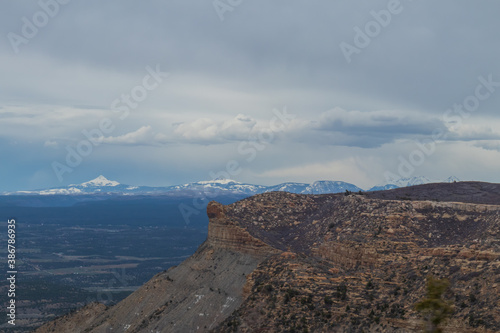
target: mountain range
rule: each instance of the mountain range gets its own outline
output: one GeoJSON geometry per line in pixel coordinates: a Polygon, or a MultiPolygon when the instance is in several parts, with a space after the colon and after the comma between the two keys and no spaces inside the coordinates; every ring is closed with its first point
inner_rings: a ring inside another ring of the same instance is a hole
{"type": "MultiPolygon", "coordinates": [[[[74,184],[63,187],[58,187],[46,189],[26,191],[7,192],[2,194],[9,195],[71,195],[94,194],[140,195],[178,194],[197,195],[200,193],[227,193],[243,195],[252,195],[277,191],[288,192],[298,194],[316,194],[339,193],[347,191],[352,192],[364,191],[363,189],[353,184],[341,181],[330,181],[328,180],[316,181],[310,184],[306,183],[288,182],[270,186],[243,183],[228,179],[217,179],[163,187],[137,186],[122,184],[116,181],[110,180],[101,175],[94,179],[80,184],[74,184]]],[[[400,179],[392,184],[377,185],[366,191],[376,191],[385,190],[430,183],[448,183],[459,181],[457,177],[452,176],[442,181],[430,180],[426,177],[418,176],[417,177],[405,178],[400,179]]]]}

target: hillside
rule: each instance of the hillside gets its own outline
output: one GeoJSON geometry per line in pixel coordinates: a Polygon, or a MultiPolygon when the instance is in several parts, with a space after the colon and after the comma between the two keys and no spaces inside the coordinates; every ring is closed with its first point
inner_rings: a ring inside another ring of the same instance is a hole
{"type": "Polygon", "coordinates": [[[398,200],[425,200],[451,202],[462,202],[484,204],[491,204],[496,205],[500,204],[500,187],[498,184],[467,181],[467,182],[433,183],[408,187],[404,187],[385,191],[370,192],[366,193],[370,198],[398,200]]]}
{"type": "Polygon", "coordinates": [[[430,274],[450,279],[451,287],[446,297],[454,303],[454,312],[444,332],[500,332],[500,239],[500,213],[500,184],[468,183],[432,184],[408,188],[409,192],[387,191],[364,195],[304,195],[276,192],[257,195],[226,206],[211,201],[206,211],[210,220],[208,237],[193,256],[178,266],[160,273],[123,301],[105,310],[98,304],[91,304],[79,311],[42,326],[36,332],[317,332],[417,332],[420,322],[413,305],[425,295],[425,277],[430,274]],[[468,196],[474,190],[477,196],[468,196]]]}

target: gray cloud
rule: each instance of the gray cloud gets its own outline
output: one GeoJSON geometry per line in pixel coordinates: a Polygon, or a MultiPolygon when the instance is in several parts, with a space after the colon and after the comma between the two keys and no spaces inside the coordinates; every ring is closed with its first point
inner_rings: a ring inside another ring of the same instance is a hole
{"type": "Polygon", "coordinates": [[[420,138],[423,136],[431,136],[436,129],[444,129],[445,127],[441,121],[432,117],[423,118],[418,114],[405,114],[404,112],[392,111],[374,111],[370,112],[348,111],[338,108],[322,113],[320,119],[315,128],[320,132],[332,134],[341,134],[351,138],[349,145],[359,145],[362,147],[372,147],[404,138],[420,138]]]}
{"type": "Polygon", "coordinates": [[[167,137],[163,134],[154,132],[151,126],[143,126],[135,131],[131,132],[118,136],[113,136],[101,137],[103,138],[99,141],[104,144],[129,145],[161,145],[167,143],[168,141],[167,137]]]}
{"type": "MultiPolygon", "coordinates": [[[[8,159],[22,159],[31,155],[30,167],[15,169],[4,166],[0,171],[5,180],[4,188],[40,186],[56,181],[50,169],[50,161],[64,159],[65,147],[82,139],[82,129],[94,129],[103,117],[110,117],[117,127],[82,165],[68,177],[67,183],[78,182],[93,173],[129,177],[129,182],[162,180],[167,161],[157,157],[159,149],[168,156],[176,155],[176,165],[168,170],[172,177],[165,181],[171,183],[196,180],[207,174],[199,168],[196,158],[217,158],[209,167],[217,168],[229,159],[238,158],[236,145],[266,127],[274,109],[286,106],[297,118],[247,169],[241,177],[248,181],[279,179],[276,174],[286,163],[289,175],[298,175],[305,159],[315,161],[314,170],[327,171],[316,163],[357,171],[348,177],[380,182],[380,174],[398,161],[398,154],[408,154],[412,140],[429,138],[435,128],[445,129],[448,135],[443,146],[450,144],[457,153],[467,152],[496,166],[499,157],[496,150],[480,147],[494,147],[498,136],[500,87],[457,129],[443,120],[443,112],[473,93],[480,76],[491,76],[500,82],[499,44],[495,42],[500,25],[497,16],[500,6],[497,1],[401,1],[402,9],[348,64],[339,46],[341,42],[354,43],[356,25],[362,29],[373,17],[370,12],[386,9],[388,1],[380,0],[347,1],[245,1],[220,20],[210,1],[79,1],[73,1],[59,8],[59,12],[15,53],[7,37],[10,32],[22,35],[23,17],[30,19],[41,9],[38,3],[0,0],[3,9],[0,15],[0,149],[8,159]],[[146,66],[157,66],[172,74],[123,120],[110,110],[112,102],[142,82],[146,66]],[[146,168],[142,163],[119,175],[114,164],[140,151],[142,158],[156,164],[148,166],[146,179],[146,168]],[[358,163],[356,153],[372,158],[358,163]],[[375,172],[363,166],[366,162],[375,172]]],[[[453,157],[445,152],[435,156],[419,169],[430,178],[440,178],[451,165],[443,159],[453,157]]],[[[491,180],[499,180],[491,168],[476,171],[491,180]]],[[[464,169],[462,174],[472,176],[472,172],[464,169]]],[[[330,179],[338,178],[333,170],[330,179]]]]}
{"type": "Polygon", "coordinates": [[[500,152],[500,140],[493,140],[489,141],[479,141],[474,144],[475,147],[479,147],[484,149],[486,150],[490,150],[500,152]]]}
{"type": "Polygon", "coordinates": [[[174,133],[178,140],[187,142],[207,144],[214,143],[224,143],[230,141],[244,141],[249,139],[256,130],[256,122],[253,118],[239,113],[235,118],[228,120],[217,122],[209,118],[200,118],[188,123],[181,123],[176,125],[174,133]]]}

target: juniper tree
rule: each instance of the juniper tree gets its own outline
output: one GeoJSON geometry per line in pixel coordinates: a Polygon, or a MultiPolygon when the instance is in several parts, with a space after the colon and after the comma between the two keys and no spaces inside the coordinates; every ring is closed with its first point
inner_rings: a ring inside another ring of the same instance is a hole
{"type": "Polygon", "coordinates": [[[425,319],[425,332],[434,333],[441,333],[442,329],[439,327],[453,311],[453,307],[450,302],[443,300],[442,296],[448,289],[450,284],[448,279],[438,279],[428,275],[427,280],[427,296],[415,305],[415,308],[418,312],[422,313],[425,319]]]}

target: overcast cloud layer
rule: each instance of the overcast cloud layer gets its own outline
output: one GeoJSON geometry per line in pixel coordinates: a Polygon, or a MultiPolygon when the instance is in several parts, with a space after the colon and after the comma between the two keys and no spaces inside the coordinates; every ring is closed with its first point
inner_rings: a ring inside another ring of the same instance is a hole
{"type": "Polygon", "coordinates": [[[17,1],[0,0],[0,191],[51,187],[86,181],[100,174],[123,183],[143,185],[167,185],[207,179],[227,171],[228,161],[236,161],[238,168],[229,168],[231,179],[250,183],[275,184],[285,181],[309,182],[324,179],[348,181],[365,188],[387,181],[388,176],[425,176],[439,180],[454,175],[461,179],[500,182],[500,40],[499,1],[486,1],[347,1],[248,0],[140,1],[64,0],[17,1]]]}

